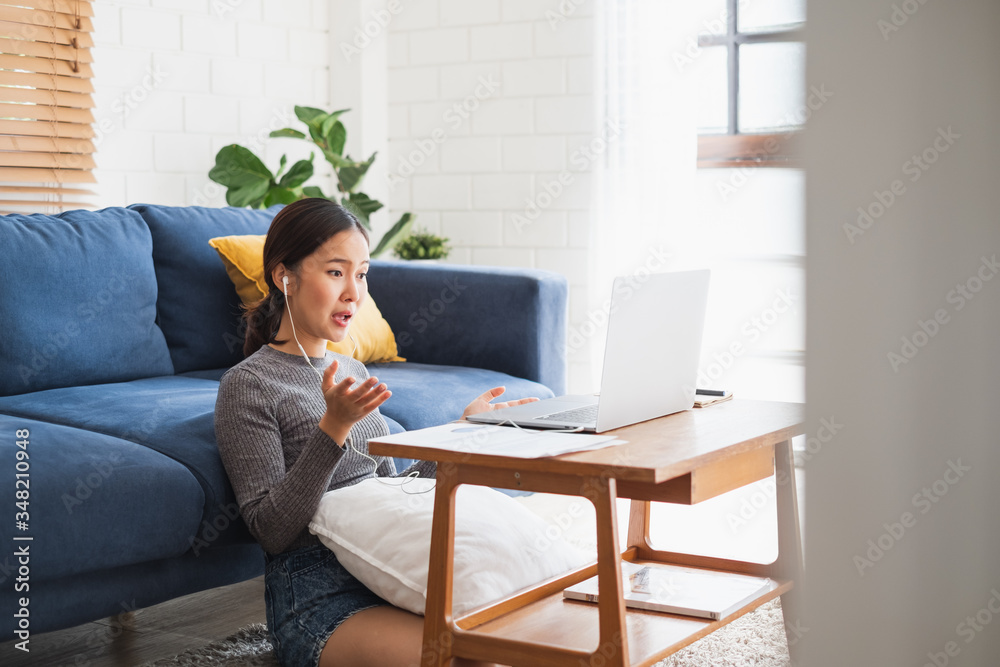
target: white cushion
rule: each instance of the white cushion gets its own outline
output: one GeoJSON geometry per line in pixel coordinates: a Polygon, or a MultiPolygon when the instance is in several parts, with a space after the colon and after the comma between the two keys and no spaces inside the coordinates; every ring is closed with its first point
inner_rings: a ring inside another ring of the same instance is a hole
{"type": "MultiPolygon", "coordinates": [[[[426,599],[434,491],[418,494],[434,486],[434,479],[413,478],[400,487],[403,479],[369,480],[325,493],[308,528],[332,551],[347,570],[379,596],[398,607],[423,615],[426,599]]],[[[504,493],[485,487],[463,485],[457,490],[456,507],[453,613],[457,616],[510,595],[519,590],[584,565],[590,559],[557,536],[547,523],[504,493]]]]}

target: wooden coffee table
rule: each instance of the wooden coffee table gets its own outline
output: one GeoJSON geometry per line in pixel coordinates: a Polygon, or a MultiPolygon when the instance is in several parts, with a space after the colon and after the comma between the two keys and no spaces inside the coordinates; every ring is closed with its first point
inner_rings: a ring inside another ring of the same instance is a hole
{"type": "Polygon", "coordinates": [[[797,622],[788,593],[800,576],[802,564],[791,438],[803,432],[804,405],[735,399],[705,408],[690,410],[610,432],[629,443],[598,450],[530,460],[370,441],[372,454],[438,461],[422,666],[450,665],[455,656],[521,666],[650,665],[780,595],[787,630],[797,622]],[[461,483],[586,497],[595,505],[597,521],[597,562],[537,585],[457,619],[452,616],[455,492],[461,483]],[[773,563],[764,564],[656,550],[649,540],[650,501],[693,504],[765,478],[776,474],[779,555],[773,563]],[[771,577],[772,588],[733,614],[718,621],[625,608],[620,560],[675,564],[771,577]],[[600,601],[597,605],[563,600],[562,589],[595,575],[599,577],[600,601]],[[619,497],[632,499],[627,546],[619,552],[616,503],[619,497]]]}

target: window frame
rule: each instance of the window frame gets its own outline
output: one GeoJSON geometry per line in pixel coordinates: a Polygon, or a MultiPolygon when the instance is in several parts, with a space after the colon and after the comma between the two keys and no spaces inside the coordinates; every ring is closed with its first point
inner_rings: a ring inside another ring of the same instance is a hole
{"type": "Polygon", "coordinates": [[[740,0],[726,0],[726,32],[718,34],[699,34],[698,47],[726,47],[727,63],[727,127],[725,133],[698,134],[697,168],[706,168],[754,166],[800,168],[802,165],[797,152],[799,128],[791,128],[783,132],[757,133],[742,133],[739,128],[739,87],[740,47],[747,44],[794,42],[804,42],[803,26],[799,24],[769,30],[750,32],[739,32],[738,25],[740,0]]]}

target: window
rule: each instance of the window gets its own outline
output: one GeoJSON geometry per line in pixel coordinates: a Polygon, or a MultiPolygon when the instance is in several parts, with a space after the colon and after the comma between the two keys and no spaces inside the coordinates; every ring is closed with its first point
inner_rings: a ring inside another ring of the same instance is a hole
{"type": "Polygon", "coordinates": [[[717,14],[702,23],[704,30],[698,37],[698,58],[702,76],[700,89],[698,167],[771,166],[797,166],[794,147],[797,130],[801,128],[804,90],[803,86],[805,53],[802,31],[805,17],[805,0],[778,0],[763,2],[752,0],[715,0],[717,14]]]}
{"type": "Polygon", "coordinates": [[[93,11],[90,0],[20,0],[15,3],[0,3],[0,208],[2,213],[52,211],[91,206],[82,200],[92,193],[76,185],[94,182],[92,92],[90,54],[93,11]]]}
{"type": "MultiPolygon", "coordinates": [[[[787,140],[814,107],[805,105],[802,77],[802,45],[786,33],[801,25],[801,0],[742,0],[739,6],[720,0],[689,3],[654,0],[607,0],[602,16],[603,122],[622,127],[595,179],[599,194],[592,224],[594,265],[587,303],[591,322],[608,295],[611,277],[653,271],[711,268],[712,274],[698,382],[708,388],[728,389],[745,398],[788,401],[804,401],[805,279],[804,173],[781,151],[773,150],[760,157],[744,149],[751,140],[767,151],[769,141],[787,140]],[[709,139],[716,140],[720,150],[710,161],[698,156],[709,139]],[[774,18],[775,7],[799,8],[799,17],[774,18]],[[719,44],[699,47],[700,33],[710,34],[719,44]],[[747,2],[754,2],[771,14],[752,14],[747,2]],[[793,168],[759,169],[761,165],[793,168]],[[730,55],[738,61],[730,70],[730,55]]],[[[591,378],[599,378],[601,337],[593,336],[588,359],[571,349],[570,362],[592,369],[591,378]]],[[[586,331],[579,316],[570,325],[586,331]]],[[[597,386],[574,385],[581,393],[597,386]]]]}

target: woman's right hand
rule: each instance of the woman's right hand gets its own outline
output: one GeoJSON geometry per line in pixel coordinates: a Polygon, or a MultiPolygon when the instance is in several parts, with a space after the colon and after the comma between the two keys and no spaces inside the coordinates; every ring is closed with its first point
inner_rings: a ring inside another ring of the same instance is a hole
{"type": "Polygon", "coordinates": [[[372,377],[352,389],[356,379],[350,376],[338,383],[333,382],[339,364],[335,359],[324,371],[322,389],[327,406],[326,411],[318,426],[337,443],[343,446],[353,425],[382,405],[392,395],[385,384],[372,377]]]}

